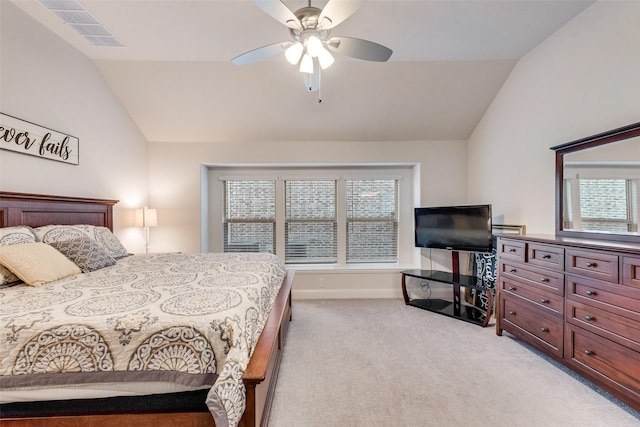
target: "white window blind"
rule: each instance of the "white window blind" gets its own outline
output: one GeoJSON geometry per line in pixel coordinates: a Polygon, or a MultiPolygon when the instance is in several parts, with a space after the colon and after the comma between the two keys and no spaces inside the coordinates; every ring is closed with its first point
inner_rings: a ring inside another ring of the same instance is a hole
{"type": "Polygon", "coordinates": [[[573,222],[573,200],[571,180],[565,178],[564,183],[564,189],[563,194],[564,198],[563,203],[564,208],[563,213],[563,229],[571,229],[574,227],[573,222]]]}
{"type": "Polygon", "coordinates": [[[276,220],[275,181],[271,180],[225,180],[224,184],[224,252],[265,252],[274,253],[276,232],[275,225],[276,220]]]}
{"type": "Polygon", "coordinates": [[[347,238],[347,262],[396,262],[398,257],[398,181],[390,179],[358,179],[346,181],[346,216],[347,238]]]}

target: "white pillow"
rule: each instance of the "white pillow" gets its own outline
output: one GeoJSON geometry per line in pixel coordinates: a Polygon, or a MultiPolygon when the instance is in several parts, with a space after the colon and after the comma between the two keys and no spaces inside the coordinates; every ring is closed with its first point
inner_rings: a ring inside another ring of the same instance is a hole
{"type": "Polygon", "coordinates": [[[48,225],[35,228],[34,232],[37,238],[37,241],[47,243],[64,241],[84,237],[88,237],[93,238],[93,226],[85,225],[48,225]]]}

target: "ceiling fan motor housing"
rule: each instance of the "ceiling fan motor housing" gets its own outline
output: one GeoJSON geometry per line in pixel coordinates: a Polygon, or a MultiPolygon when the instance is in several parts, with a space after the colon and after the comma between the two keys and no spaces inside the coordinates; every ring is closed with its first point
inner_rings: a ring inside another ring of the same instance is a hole
{"type": "MultiPolygon", "coordinates": [[[[297,41],[303,42],[310,36],[314,35],[321,40],[326,41],[331,30],[323,29],[319,22],[319,18],[322,10],[315,7],[308,6],[310,7],[304,7],[296,11],[295,14],[301,24],[301,28],[289,28],[291,36],[297,41]]],[[[325,17],[330,23],[330,19],[325,17]]]]}

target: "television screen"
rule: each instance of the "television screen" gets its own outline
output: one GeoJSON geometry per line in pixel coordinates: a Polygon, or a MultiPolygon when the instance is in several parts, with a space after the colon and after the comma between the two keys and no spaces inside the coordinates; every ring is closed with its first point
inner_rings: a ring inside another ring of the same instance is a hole
{"type": "Polygon", "coordinates": [[[477,252],[492,252],[492,234],[491,205],[470,205],[468,206],[426,207],[415,208],[415,247],[432,248],[477,252]]]}

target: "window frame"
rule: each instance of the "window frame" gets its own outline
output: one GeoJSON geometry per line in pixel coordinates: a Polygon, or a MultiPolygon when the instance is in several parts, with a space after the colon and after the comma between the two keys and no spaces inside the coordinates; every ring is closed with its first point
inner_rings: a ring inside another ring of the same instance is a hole
{"type": "Polygon", "coordinates": [[[223,216],[223,206],[215,201],[221,201],[222,181],[226,179],[236,179],[257,180],[274,179],[276,183],[276,205],[284,207],[276,210],[276,253],[284,262],[285,246],[285,234],[284,227],[277,224],[285,224],[284,201],[284,180],[317,179],[325,180],[331,178],[338,180],[336,205],[338,224],[338,263],[328,264],[291,264],[298,268],[312,268],[347,269],[367,267],[378,268],[395,268],[399,265],[413,265],[416,261],[416,252],[413,242],[413,210],[416,205],[416,193],[414,188],[417,170],[416,164],[404,163],[387,164],[309,165],[203,165],[202,193],[204,210],[203,215],[203,242],[202,246],[204,251],[218,252],[222,251],[222,235],[220,230],[223,216]],[[397,262],[346,262],[346,194],[345,184],[346,179],[395,179],[399,181],[398,190],[398,213],[397,262]]]}

